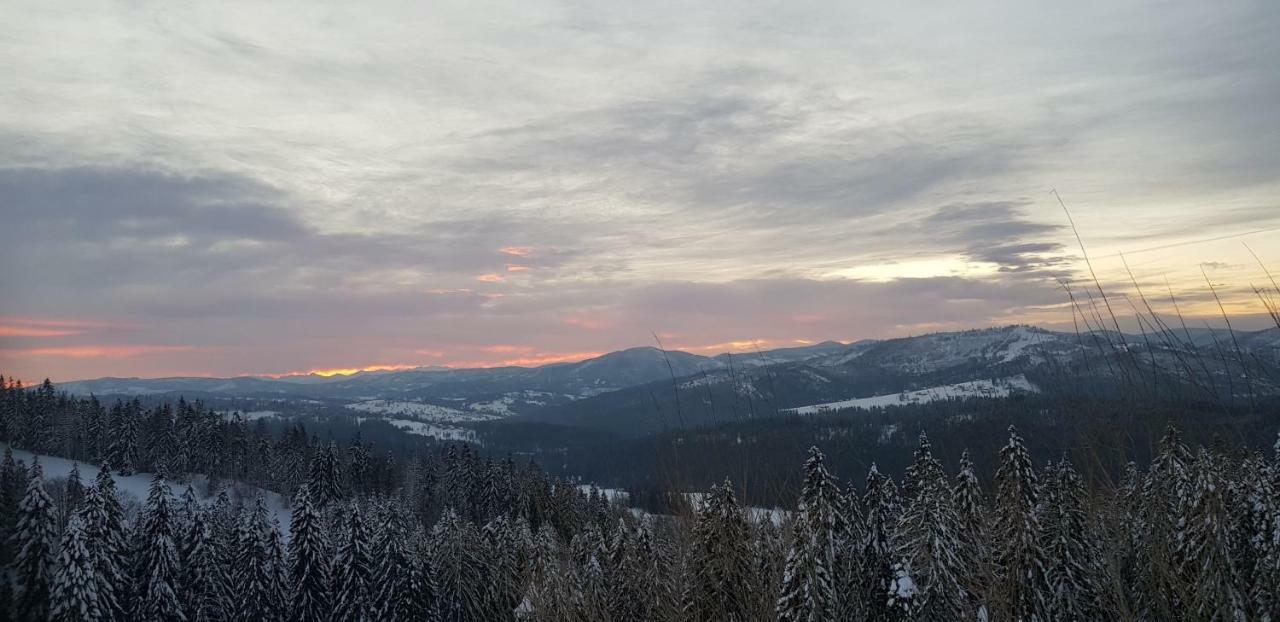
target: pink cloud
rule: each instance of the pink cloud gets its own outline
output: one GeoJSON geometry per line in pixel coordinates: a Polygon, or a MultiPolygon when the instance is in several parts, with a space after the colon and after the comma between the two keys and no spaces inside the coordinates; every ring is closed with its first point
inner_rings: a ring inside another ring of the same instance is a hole
{"type": "Polygon", "coordinates": [[[0,351],[7,355],[18,356],[83,359],[106,358],[128,358],[147,355],[180,352],[192,352],[200,349],[192,346],[138,345],[104,345],[102,346],[73,346],[6,349],[0,351]]]}

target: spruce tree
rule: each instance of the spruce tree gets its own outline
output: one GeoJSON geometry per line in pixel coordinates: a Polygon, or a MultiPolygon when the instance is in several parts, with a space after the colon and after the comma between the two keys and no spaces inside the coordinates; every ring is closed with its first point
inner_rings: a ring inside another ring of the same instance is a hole
{"type": "Polygon", "coordinates": [[[138,567],[141,584],[137,586],[138,596],[134,605],[136,618],[159,622],[184,621],[185,616],[174,588],[179,578],[178,558],[172,530],[172,515],[169,490],[162,477],[157,474],[153,479],[148,497],[142,524],[139,534],[141,545],[138,567]]]}
{"type": "Polygon", "coordinates": [[[49,618],[52,622],[94,622],[104,619],[98,600],[96,570],[87,548],[83,522],[79,516],[72,516],[68,522],[60,547],[58,568],[53,581],[51,607],[49,618]]]}
{"type": "Polygon", "coordinates": [[[99,605],[105,619],[110,620],[124,619],[127,583],[125,572],[126,564],[126,546],[123,510],[119,501],[110,469],[105,466],[100,468],[94,485],[87,491],[83,511],[88,551],[94,563],[98,585],[99,605]]]}
{"type": "Polygon", "coordinates": [[[961,577],[964,569],[962,558],[962,544],[956,529],[959,523],[951,492],[941,465],[931,453],[931,445],[926,435],[921,433],[914,461],[907,471],[907,488],[912,494],[898,523],[896,535],[897,557],[902,563],[902,574],[890,592],[891,601],[901,601],[901,608],[909,613],[911,619],[944,621],[961,619],[963,608],[961,577]]]}
{"type": "Polygon", "coordinates": [[[487,587],[485,583],[484,561],[485,547],[473,524],[462,520],[448,508],[433,528],[430,563],[434,573],[433,579],[436,592],[437,614],[443,622],[484,619],[487,587]]]}
{"type": "Polygon", "coordinates": [[[690,563],[690,572],[693,582],[688,587],[685,598],[685,618],[691,620],[747,620],[754,616],[752,588],[756,587],[749,539],[751,531],[743,511],[737,501],[730,481],[726,480],[723,485],[713,487],[699,511],[695,526],[690,563]]]}
{"type": "Polygon", "coordinates": [[[1086,513],[1083,482],[1069,462],[1064,458],[1060,463],[1050,468],[1052,476],[1047,483],[1041,510],[1044,546],[1047,556],[1046,578],[1052,594],[1051,609],[1056,618],[1086,620],[1103,618],[1101,596],[1100,563],[1095,546],[1095,535],[1086,513]]]}
{"type": "Polygon", "coordinates": [[[1186,561],[1194,589],[1189,602],[1198,619],[1211,620],[1246,620],[1248,610],[1248,598],[1244,591],[1237,561],[1232,554],[1232,544],[1237,535],[1233,531],[1232,517],[1228,514],[1231,505],[1227,496],[1227,483],[1220,465],[1213,455],[1202,449],[1196,460],[1193,483],[1192,503],[1186,529],[1186,561]]]}
{"type": "Polygon", "coordinates": [[[65,483],[62,501],[62,513],[59,525],[64,526],[81,507],[85,493],[77,463],[73,463],[65,483]]]}
{"type": "Polygon", "coordinates": [[[1015,429],[1010,425],[1008,442],[1000,451],[1000,465],[996,474],[997,496],[994,517],[993,537],[996,550],[997,591],[1005,611],[1003,617],[1013,620],[1045,620],[1050,602],[1050,595],[1045,576],[1046,555],[1041,545],[1041,528],[1037,512],[1040,494],[1038,480],[1029,455],[1015,429]]]}
{"type": "Polygon", "coordinates": [[[41,620],[47,617],[58,535],[57,517],[54,512],[53,502],[45,490],[42,468],[37,458],[30,468],[27,489],[20,505],[13,540],[16,553],[13,565],[19,588],[16,611],[18,620],[41,620]]]}
{"type": "Polygon", "coordinates": [[[957,533],[961,548],[961,561],[965,571],[962,577],[966,602],[966,617],[974,617],[985,605],[985,588],[990,578],[990,556],[988,536],[987,511],[983,492],[973,464],[966,449],[962,454],[953,489],[953,494],[957,517],[957,533]]]}
{"type": "Polygon", "coordinates": [[[267,539],[268,524],[264,505],[260,496],[251,511],[242,512],[236,532],[236,544],[231,581],[235,598],[235,618],[245,620],[270,620],[273,608],[272,575],[267,539]]]}
{"type": "Polygon", "coordinates": [[[891,605],[890,590],[896,587],[899,571],[896,555],[897,547],[895,540],[896,527],[902,510],[897,488],[892,478],[880,472],[873,463],[869,471],[862,503],[865,513],[865,527],[861,550],[862,570],[858,575],[862,581],[854,592],[865,619],[889,621],[901,619],[905,613],[899,608],[891,605]]]}
{"type": "Polygon", "coordinates": [[[330,580],[329,547],[322,520],[311,500],[307,487],[303,485],[296,498],[290,529],[289,554],[289,568],[292,590],[288,618],[292,622],[317,622],[327,619],[330,613],[330,580]]]}
{"type": "Polygon", "coordinates": [[[6,444],[3,459],[0,463],[0,564],[9,565],[13,554],[12,537],[17,521],[19,507],[26,489],[28,474],[14,459],[10,448],[6,444]]]}
{"type": "Polygon", "coordinates": [[[268,620],[277,621],[285,620],[288,614],[289,584],[287,563],[285,559],[285,547],[279,522],[274,516],[268,523],[265,538],[268,561],[269,578],[268,589],[268,620]]]}
{"type": "Polygon", "coordinates": [[[352,507],[349,516],[344,540],[339,548],[335,566],[335,597],[333,617],[334,622],[365,622],[370,619],[372,603],[371,585],[372,581],[372,559],[370,553],[368,536],[359,507],[352,507]]]}
{"type": "Polygon", "coordinates": [[[834,480],[825,469],[823,453],[813,446],[805,465],[805,478],[793,531],[791,550],[788,554],[781,595],[777,607],[779,619],[785,622],[827,620],[835,615],[837,605],[833,572],[836,558],[836,537],[840,512],[839,502],[840,494],[834,480]]]}
{"type": "Polygon", "coordinates": [[[205,512],[197,508],[188,517],[180,553],[182,565],[179,583],[185,617],[191,622],[214,622],[221,619],[231,607],[228,589],[228,581],[225,570],[218,562],[205,512]]]}

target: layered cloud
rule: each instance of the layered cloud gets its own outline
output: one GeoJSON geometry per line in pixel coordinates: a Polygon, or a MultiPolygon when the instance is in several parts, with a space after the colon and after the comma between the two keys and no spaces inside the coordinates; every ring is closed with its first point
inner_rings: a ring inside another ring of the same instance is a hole
{"type": "Polygon", "coordinates": [[[0,317],[0,352],[0,372],[44,376],[268,373],[415,364],[491,364],[550,361],[649,342],[655,332],[684,347],[880,336],[1012,321],[1069,322],[1060,282],[1081,278],[1080,249],[1051,188],[1067,199],[1102,280],[1117,288],[1129,282],[1119,252],[1144,286],[1172,285],[1193,312],[1209,310],[1200,263],[1237,313],[1252,313],[1250,285],[1266,277],[1241,243],[1280,263],[1280,131],[1277,121],[1280,10],[1268,3],[1038,6],[971,2],[923,7],[837,3],[533,3],[483,8],[468,4],[225,3],[218,5],[60,3],[23,9],[0,25],[0,48],[9,76],[0,88],[0,317]]]}

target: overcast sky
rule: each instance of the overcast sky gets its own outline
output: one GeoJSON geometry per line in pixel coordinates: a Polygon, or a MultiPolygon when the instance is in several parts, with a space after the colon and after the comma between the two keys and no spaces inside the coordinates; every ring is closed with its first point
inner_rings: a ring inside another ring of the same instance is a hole
{"type": "Polygon", "coordinates": [[[1266,278],[1243,244],[1280,271],[1280,4],[1272,0],[1209,2],[544,2],[32,2],[0,0],[0,371],[18,378],[253,374],[392,365],[533,364],[655,342],[703,353],[1021,322],[1071,325],[1059,279],[1081,280],[1080,251],[1051,188],[1067,202],[1102,279],[1120,290],[1127,279],[1117,253],[1124,252],[1138,280],[1167,298],[1166,277],[1193,315],[1210,312],[1201,265],[1238,314],[1257,313],[1249,288],[1266,278]]]}

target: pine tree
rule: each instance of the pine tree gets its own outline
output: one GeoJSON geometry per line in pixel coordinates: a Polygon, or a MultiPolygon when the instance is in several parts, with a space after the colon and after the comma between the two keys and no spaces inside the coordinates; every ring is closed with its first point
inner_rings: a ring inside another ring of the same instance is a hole
{"type": "Polygon", "coordinates": [[[124,573],[126,548],[123,509],[120,504],[109,468],[104,465],[100,468],[94,485],[87,492],[83,509],[88,551],[95,565],[100,608],[106,620],[120,620],[124,618],[127,581],[124,573]]]}
{"type": "Polygon", "coordinates": [[[421,567],[410,554],[406,546],[407,533],[393,511],[383,511],[374,561],[375,566],[372,587],[376,595],[374,599],[374,620],[413,620],[423,618],[427,612],[427,604],[421,597],[421,593],[425,588],[421,567]]]}
{"type": "Polygon", "coordinates": [[[310,493],[312,502],[319,509],[325,508],[343,497],[340,485],[340,474],[336,446],[331,442],[328,447],[318,450],[312,459],[307,486],[310,493]]]}
{"type": "Polygon", "coordinates": [[[564,603],[560,596],[562,589],[561,582],[563,578],[559,554],[559,547],[555,533],[550,523],[543,523],[534,539],[529,562],[529,578],[521,604],[516,609],[519,618],[523,620],[553,620],[562,618],[556,609],[564,603]]]}
{"type": "Polygon", "coordinates": [[[235,598],[235,618],[245,620],[262,620],[271,618],[273,606],[271,589],[272,573],[266,533],[269,527],[263,502],[259,496],[252,511],[243,512],[236,531],[236,544],[231,581],[235,598]]]}
{"type": "Polygon", "coordinates": [[[0,564],[9,565],[14,551],[10,545],[17,521],[19,507],[24,494],[27,482],[27,472],[14,460],[10,446],[5,445],[3,460],[0,463],[0,564]]]}
{"type": "Polygon", "coordinates": [[[903,564],[902,576],[890,592],[891,601],[901,601],[901,606],[915,620],[957,620],[961,618],[963,607],[961,577],[963,572],[962,545],[956,529],[959,522],[949,487],[941,465],[931,453],[931,445],[926,435],[921,433],[914,461],[907,471],[907,488],[912,494],[898,523],[896,535],[897,557],[903,564]]]}
{"type": "Polygon", "coordinates": [[[840,512],[839,502],[840,494],[834,480],[825,470],[823,453],[815,447],[811,447],[805,466],[805,479],[795,523],[791,549],[788,555],[784,574],[782,594],[777,605],[779,619],[785,622],[826,620],[834,616],[837,606],[834,588],[836,579],[833,575],[836,557],[836,537],[840,512]]]}
{"type": "Polygon", "coordinates": [[[1005,617],[1011,620],[1045,620],[1050,602],[1049,591],[1045,578],[1045,554],[1041,544],[1041,529],[1037,513],[1040,492],[1037,477],[1029,455],[1015,429],[1010,425],[1008,443],[1000,451],[1001,464],[996,474],[997,492],[993,533],[996,549],[996,564],[998,589],[1005,611],[1005,617]]]}
{"type": "Polygon", "coordinates": [[[751,532],[745,516],[735,497],[731,482],[726,480],[722,486],[713,487],[698,514],[690,563],[690,571],[693,581],[685,596],[685,618],[691,620],[747,620],[754,616],[752,589],[756,583],[752,565],[752,552],[749,540],[751,532]]]}
{"type": "Polygon", "coordinates": [[[140,534],[142,548],[139,552],[138,566],[141,583],[138,587],[138,598],[134,605],[136,618],[161,622],[186,620],[174,588],[179,576],[178,559],[172,531],[172,515],[168,488],[161,476],[156,475],[152,481],[140,534]]]}
{"type": "Polygon", "coordinates": [[[1137,612],[1145,619],[1175,619],[1187,606],[1182,596],[1191,589],[1183,573],[1191,558],[1187,549],[1186,520],[1192,501],[1192,485],[1189,466],[1191,459],[1189,450],[1181,443],[1179,431],[1170,425],[1160,442],[1159,449],[1137,493],[1138,505],[1134,525],[1140,529],[1133,534],[1134,599],[1137,612]]]}
{"type": "Polygon", "coordinates": [[[64,526],[79,509],[83,501],[85,491],[77,464],[73,462],[72,467],[65,482],[62,507],[62,514],[58,525],[64,526]]]}
{"type": "Polygon", "coordinates": [[[904,614],[901,608],[892,606],[889,596],[898,579],[899,570],[896,556],[897,546],[895,540],[896,527],[902,512],[901,502],[896,485],[891,477],[881,473],[873,463],[869,471],[862,503],[865,513],[864,539],[861,545],[862,570],[858,575],[862,581],[855,593],[865,619],[883,621],[899,620],[904,614]]]}
{"type": "Polygon", "coordinates": [[[1247,618],[1248,604],[1247,594],[1241,590],[1242,582],[1237,561],[1232,554],[1232,543],[1235,537],[1229,512],[1230,503],[1227,497],[1227,483],[1220,466],[1212,455],[1202,449],[1195,463],[1193,502],[1187,519],[1186,538],[1186,557],[1194,588],[1190,603],[1198,619],[1243,621],[1247,618]]]}
{"type": "Polygon", "coordinates": [[[491,552],[487,559],[486,570],[488,578],[487,609],[497,615],[505,616],[519,604],[522,590],[520,585],[527,551],[515,525],[504,516],[499,516],[485,525],[481,530],[486,549],[491,552]]]}
{"type": "Polygon", "coordinates": [[[103,619],[103,613],[99,605],[97,590],[98,584],[92,559],[87,549],[83,523],[79,516],[72,516],[69,521],[61,543],[59,565],[53,581],[50,617],[51,622],[94,622],[103,619]]]}
{"type": "Polygon", "coordinates": [[[329,588],[330,584],[329,548],[321,518],[313,505],[307,487],[303,485],[297,496],[290,528],[289,557],[290,583],[293,589],[288,618],[292,622],[316,622],[327,619],[330,612],[329,588]]]}
{"type": "Polygon", "coordinates": [[[990,578],[990,561],[986,509],[983,492],[967,449],[962,454],[953,489],[953,494],[957,517],[957,535],[960,541],[962,566],[967,570],[962,578],[966,601],[966,617],[972,618],[977,615],[977,611],[985,605],[985,588],[990,578]]]}
{"type": "Polygon", "coordinates": [[[1255,498],[1259,498],[1266,509],[1262,512],[1263,520],[1254,526],[1253,535],[1260,558],[1255,571],[1255,588],[1253,598],[1259,619],[1280,621],[1280,433],[1278,433],[1272,460],[1258,476],[1266,482],[1258,482],[1255,487],[1255,498]]]}
{"type": "Polygon", "coordinates": [[[485,552],[483,542],[472,524],[462,520],[448,508],[433,528],[430,563],[434,573],[434,585],[436,590],[437,614],[442,622],[456,622],[485,619],[486,590],[483,557],[485,552]]]}
{"type": "Polygon", "coordinates": [[[1094,546],[1095,538],[1086,514],[1083,483],[1070,463],[1065,459],[1051,468],[1051,476],[1046,484],[1041,510],[1044,546],[1047,556],[1046,578],[1052,594],[1051,608],[1054,616],[1069,619],[1089,620],[1102,618],[1100,563],[1094,546]]]}
{"type": "Polygon", "coordinates": [[[274,621],[281,621],[287,619],[289,592],[288,567],[285,558],[285,548],[278,519],[272,517],[268,523],[265,538],[266,548],[268,555],[269,580],[268,587],[268,619],[274,621]]]}
{"type": "Polygon", "coordinates": [[[371,586],[372,578],[372,559],[370,555],[368,536],[358,507],[353,507],[348,518],[345,540],[339,548],[335,566],[335,597],[333,622],[364,622],[369,619],[372,602],[371,586]]]}
{"type": "Polygon", "coordinates": [[[213,622],[221,619],[230,608],[230,599],[228,595],[228,580],[224,568],[218,562],[205,512],[197,508],[189,514],[180,554],[182,564],[179,584],[186,618],[191,622],[213,622]]]}
{"type": "Polygon", "coordinates": [[[58,535],[57,518],[54,512],[53,502],[44,488],[43,471],[37,459],[33,461],[30,471],[27,489],[19,508],[17,522],[13,539],[17,551],[13,566],[20,590],[17,602],[17,618],[23,620],[42,620],[47,616],[58,535]]]}

